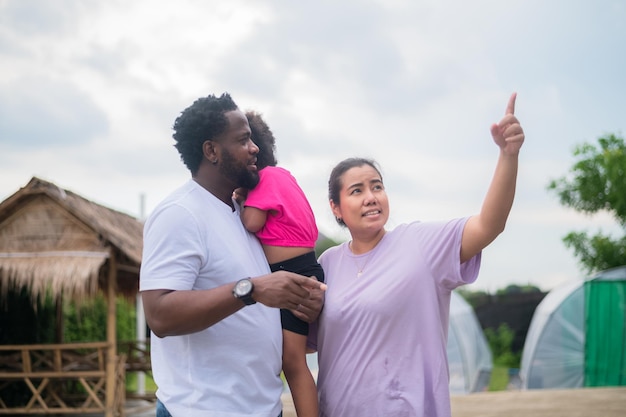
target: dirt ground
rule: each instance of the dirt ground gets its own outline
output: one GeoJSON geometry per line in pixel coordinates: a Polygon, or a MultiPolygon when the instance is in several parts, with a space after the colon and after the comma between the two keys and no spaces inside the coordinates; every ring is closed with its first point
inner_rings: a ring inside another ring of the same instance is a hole
{"type": "MultiPolygon", "coordinates": [[[[487,392],[451,397],[452,417],[622,417],[626,417],[626,387],[611,387],[609,388],[593,388],[566,390],[538,390],[487,392]]],[[[282,396],[283,404],[283,417],[297,417],[290,394],[286,393],[282,396]]],[[[127,417],[155,417],[154,404],[141,411],[128,408],[127,417]]]]}
{"type": "MultiPolygon", "coordinates": [[[[451,400],[453,417],[563,417],[626,417],[626,386],[616,388],[593,388],[566,390],[538,390],[489,392],[458,396],[453,396],[451,400]]],[[[283,401],[284,408],[283,417],[297,417],[289,394],[283,394],[283,401]]]]}

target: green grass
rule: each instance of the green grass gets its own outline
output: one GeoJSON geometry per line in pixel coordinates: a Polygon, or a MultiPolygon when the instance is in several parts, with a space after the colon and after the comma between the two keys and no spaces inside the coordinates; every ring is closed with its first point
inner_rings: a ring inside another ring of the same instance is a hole
{"type": "Polygon", "coordinates": [[[501,391],[506,390],[509,380],[508,367],[494,365],[492,370],[490,382],[489,387],[489,391],[501,391]]]}
{"type": "MultiPolygon", "coordinates": [[[[133,372],[126,373],[126,390],[129,392],[137,392],[137,373],[133,372]]],[[[157,387],[150,375],[146,374],[145,377],[145,392],[156,392],[157,387]]]]}

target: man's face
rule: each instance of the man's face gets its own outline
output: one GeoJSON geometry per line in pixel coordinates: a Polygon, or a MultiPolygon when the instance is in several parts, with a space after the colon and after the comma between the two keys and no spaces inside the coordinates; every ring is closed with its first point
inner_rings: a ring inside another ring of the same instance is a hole
{"type": "Polygon", "coordinates": [[[256,155],[259,149],[251,139],[249,125],[244,113],[238,110],[227,112],[225,115],[229,121],[229,128],[224,134],[223,140],[220,141],[221,147],[220,164],[219,168],[221,175],[234,183],[235,188],[242,187],[249,189],[253,188],[259,183],[259,177],[256,165],[256,155]]]}

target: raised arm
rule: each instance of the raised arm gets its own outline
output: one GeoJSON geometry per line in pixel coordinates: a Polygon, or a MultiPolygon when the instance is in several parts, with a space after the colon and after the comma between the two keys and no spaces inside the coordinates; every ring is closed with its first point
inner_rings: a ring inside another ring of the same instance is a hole
{"type": "Polygon", "coordinates": [[[491,132],[494,142],[501,148],[493,177],[479,214],[471,217],[466,223],[463,233],[460,257],[461,263],[465,262],[473,257],[493,241],[504,229],[514,199],[518,167],[518,155],[525,138],[523,130],[514,113],[515,109],[516,93],[513,93],[509,100],[504,117],[498,123],[491,126],[491,132]]]}

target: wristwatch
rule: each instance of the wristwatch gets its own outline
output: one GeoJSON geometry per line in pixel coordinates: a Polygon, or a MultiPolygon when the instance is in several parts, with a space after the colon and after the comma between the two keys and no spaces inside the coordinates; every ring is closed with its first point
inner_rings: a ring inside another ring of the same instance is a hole
{"type": "Polygon", "coordinates": [[[255,304],[256,302],[252,297],[252,293],[254,289],[254,286],[250,278],[246,278],[238,281],[233,288],[232,292],[235,298],[242,300],[245,305],[255,304]]]}

